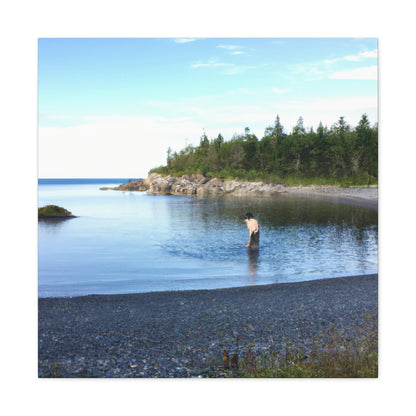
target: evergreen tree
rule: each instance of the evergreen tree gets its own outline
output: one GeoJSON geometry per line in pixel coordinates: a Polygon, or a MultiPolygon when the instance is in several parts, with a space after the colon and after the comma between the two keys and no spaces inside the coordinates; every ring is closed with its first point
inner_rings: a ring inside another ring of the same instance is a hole
{"type": "Polygon", "coordinates": [[[306,133],[303,122],[303,117],[299,117],[296,125],[294,126],[291,137],[291,151],[294,159],[295,165],[295,170],[298,174],[300,167],[301,159],[303,159],[307,150],[306,142],[304,137],[306,133]]]}
{"type": "Polygon", "coordinates": [[[259,144],[258,140],[256,136],[251,134],[247,134],[247,129],[249,133],[249,128],[246,128],[246,133],[245,138],[243,142],[243,167],[247,172],[251,170],[259,170],[259,156],[258,152],[259,144]]]}
{"type": "Polygon", "coordinates": [[[378,149],[378,129],[371,129],[370,123],[366,114],[363,114],[360,120],[356,129],[356,134],[357,138],[356,143],[356,149],[358,150],[359,156],[360,165],[361,169],[367,172],[371,176],[377,177],[378,175],[377,169],[378,149]]]}
{"type": "Polygon", "coordinates": [[[281,123],[280,122],[280,118],[278,114],[277,113],[273,129],[273,135],[278,138],[279,138],[283,137],[284,133],[284,129],[281,123]]]}
{"type": "Polygon", "coordinates": [[[316,132],[313,149],[311,151],[311,155],[313,159],[314,174],[317,176],[329,176],[328,150],[329,149],[328,134],[328,128],[323,126],[321,121],[316,132]]]}
{"type": "Polygon", "coordinates": [[[167,154],[167,166],[151,170],[166,173],[181,174],[196,172],[228,178],[253,179],[269,178],[282,179],[294,176],[301,178],[327,178],[333,180],[350,180],[370,183],[376,181],[378,176],[378,127],[370,125],[367,115],[363,114],[356,128],[352,130],[343,117],[329,129],[320,123],[316,131],[311,128],[307,131],[301,116],[289,135],[285,134],[278,115],[273,126],[267,127],[260,141],[247,127],[242,135],[234,135],[231,140],[225,141],[221,133],[210,142],[204,130],[199,146],[187,146],[178,153],[169,148],[167,154]]]}

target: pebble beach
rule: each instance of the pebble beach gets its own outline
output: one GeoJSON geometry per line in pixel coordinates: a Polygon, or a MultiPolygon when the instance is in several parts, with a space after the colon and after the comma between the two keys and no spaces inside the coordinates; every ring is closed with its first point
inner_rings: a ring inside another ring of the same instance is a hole
{"type": "Polygon", "coordinates": [[[367,314],[377,314],[378,298],[378,274],[291,283],[213,290],[158,292],[137,294],[88,296],[69,298],[42,298],[38,299],[39,313],[38,329],[39,343],[39,377],[116,378],[167,378],[204,377],[207,373],[222,376],[221,359],[224,348],[232,354],[242,352],[248,345],[258,353],[271,348],[278,350],[283,348],[286,341],[305,340],[328,328],[334,328],[347,334],[354,331],[367,314]]]}

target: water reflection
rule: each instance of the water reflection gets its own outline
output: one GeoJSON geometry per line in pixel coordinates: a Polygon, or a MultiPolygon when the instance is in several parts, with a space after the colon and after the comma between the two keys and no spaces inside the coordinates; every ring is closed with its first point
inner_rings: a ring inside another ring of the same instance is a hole
{"type": "Polygon", "coordinates": [[[60,225],[65,222],[69,220],[76,218],[74,217],[57,217],[59,218],[48,217],[44,218],[40,217],[38,220],[40,224],[46,224],[55,226],[60,225]]]}
{"type": "Polygon", "coordinates": [[[256,283],[256,279],[257,271],[259,263],[259,253],[260,249],[258,248],[253,248],[249,247],[247,248],[247,252],[249,263],[249,274],[251,279],[250,280],[250,284],[254,284],[256,283]]]}
{"type": "Polygon", "coordinates": [[[62,228],[66,223],[75,218],[76,217],[68,217],[54,218],[48,217],[50,218],[38,218],[38,223],[40,228],[45,230],[47,232],[56,232],[62,228]]]}
{"type": "Polygon", "coordinates": [[[174,236],[167,239],[165,247],[177,254],[175,249],[178,242],[182,242],[183,254],[190,258],[198,258],[202,260],[232,264],[247,264],[247,274],[250,284],[264,283],[266,277],[281,281],[295,281],[307,278],[318,278],[375,272],[377,266],[378,212],[362,207],[303,197],[283,197],[273,198],[208,198],[199,200],[198,204],[185,204],[180,197],[169,208],[170,214],[169,235],[174,236]],[[242,249],[247,239],[247,229],[241,218],[248,211],[252,212],[262,226],[261,263],[258,251],[242,249]]]}

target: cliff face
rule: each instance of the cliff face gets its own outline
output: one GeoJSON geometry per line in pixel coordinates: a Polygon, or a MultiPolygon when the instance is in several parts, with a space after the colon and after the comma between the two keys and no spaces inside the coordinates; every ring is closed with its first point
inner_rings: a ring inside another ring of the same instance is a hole
{"type": "Polygon", "coordinates": [[[111,189],[129,191],[145,191],[149,194],[155,195],[168,194],[182,196],[217,196],[232,195],[236,196],[253,195],[273,195],[284,191],[284,185],[280,184],[267,184],[260,182],[243,182],[235,180],[226,181],[216,178],[209,179],[201,174],[193,174],[176,177],[169,176],[153,173],[148,178],[131,182],[127,184],[122,184],[115,188],[100,188],[103,189],[111,189]]]}

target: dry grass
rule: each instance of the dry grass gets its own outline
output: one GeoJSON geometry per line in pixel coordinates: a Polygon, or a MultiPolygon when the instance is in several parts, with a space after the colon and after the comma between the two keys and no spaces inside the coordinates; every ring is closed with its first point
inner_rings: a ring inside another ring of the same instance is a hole
{"type": "Polygon", "coordinates": [[[363,324],[358,326],[351,331],[338,330],[330,328],[311,339],[305,341],[295,340],[287,341],[284,352],[277,352],[270,344],[268,353],[256,354],[254,345],[247,346],[242,353],[237,365],[231,366],[230,363],[224,362],[227,377],[249,377],[266,378],[270,377],[283,378],[374,378],[378,377],[378,327],[376,315],[367,315],[363,321],[363,324]]]}

